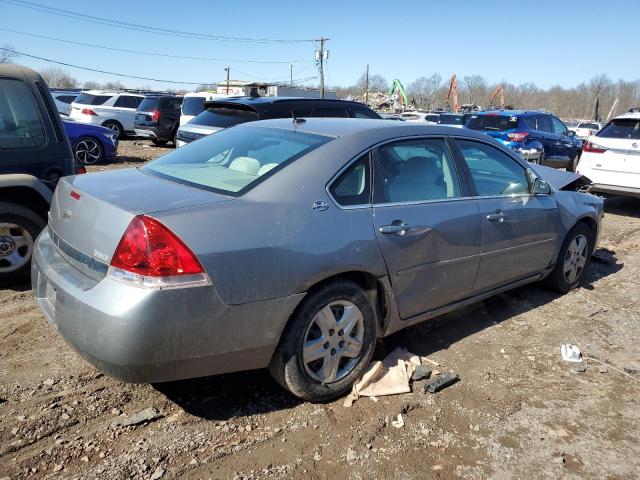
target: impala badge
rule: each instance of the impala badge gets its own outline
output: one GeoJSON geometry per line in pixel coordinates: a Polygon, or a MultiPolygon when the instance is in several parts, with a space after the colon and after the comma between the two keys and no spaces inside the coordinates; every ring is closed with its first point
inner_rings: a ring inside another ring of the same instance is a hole
{"type": "Polygon", "coordinates": [[[71,220],[72,216],[72,212],[69,210],[64,210],[62,214],[62,219],[63,219],[67,221],[71,220]]]}

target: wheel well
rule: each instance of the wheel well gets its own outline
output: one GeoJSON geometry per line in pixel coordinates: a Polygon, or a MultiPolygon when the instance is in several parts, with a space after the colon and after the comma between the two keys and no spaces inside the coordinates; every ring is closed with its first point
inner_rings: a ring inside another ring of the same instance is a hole
{"type": "Polygon", "coordinates": [[[596,238],[598,229],[597,228],[597,224],[595,220],[589,217],[582,217],[576,224],[576,225],[583,224],[587,226],[591,232],[592,236],[592,240],[596,238]]]}
{"type": "Polygon", "coordinates": [[[365,291],[369,298],[376,314],[377,323],[380,335],[388,314],[387,300],[384,288],[378,278],[370,273],[362,271],[347,271],[326,278],[315,284],[306,291],[309,293],[313,293],[327,284],[340,280],[349,280],[355,283],[365,291]]]}
{"type": "Polygon", "coordinates": [[[14,186],[16,187],[8,187],[0,188],[0,202],[9,202],[19,204],[32,210],[41,217],[44,222],[47,223],[47,215],[50,207],[47,201],[36,191],[28,187],[14,186]]]}
{"type": "Polygon", "coordinates": [[[113,123],[119,125],[121,130],[125,131],[124,130],[122,123],[117,120],[113,119],[109,119],[102,123],[101,126],[105,126],[106,124],[113,123]]]}

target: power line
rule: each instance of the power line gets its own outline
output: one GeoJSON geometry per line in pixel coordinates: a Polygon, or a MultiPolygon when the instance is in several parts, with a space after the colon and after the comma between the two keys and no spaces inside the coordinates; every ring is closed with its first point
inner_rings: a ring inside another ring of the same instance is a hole
{"type": "MultiPolygon", "coordinates": [[[[131,75],[91,68],[68,63],[33,55],[11,49],[0,47],[0,50],[35,59],[68,67],[89,71],[111,75],[120,77],[157,82],[175,84],[199,85],[204,84],[210,84],[210,82],[199,82],[181,81],[162,79],[131,75]]],[[[308,79],[299,79],[296,81],[308,81],[308,79]]]]}
{"type": "Polygon", "coordinates": [[[310,60],[269,61],[255,60],[224,59],[220,58],[187,56],[169,54],[154,52],[126,49],[69,40],[59,38],[36,34],[18,31],[4,28],[0,28],[1,31],[12,33],[69,44],[127,53],[173,58],[208,61],[236,63],[276,64],[307,63],[314,63],[310,60]]]}
{"type": "Polygon", "coordinates": [[[59,16],[95,23],[118,28],[175,37],[179,37],[229,42],[252,43],[312,43],[314,39],[285,39],[259,38],[228,36],[168,29],[164,28],[115,20],[49,6],[24,0],[0,0],[5,3],[59,16]]]}

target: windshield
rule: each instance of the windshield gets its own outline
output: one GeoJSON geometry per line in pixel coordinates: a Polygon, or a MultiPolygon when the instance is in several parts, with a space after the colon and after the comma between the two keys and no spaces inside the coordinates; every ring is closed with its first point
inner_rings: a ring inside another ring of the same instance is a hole
{"type": "Polygon", "coordinates": [[[227,129],[169,153],[143,167],[144,171],[181,183],[234,195],[243,193],[257,183],[261,177],[311,151],[332,139],[331,138],[302,132],[258,127],[244,127],[227,129]]]}
{"type": "Polygon", "coordinates": [[[192,124],[215,127],[224,128],[230,127],[239,124],[260,119],[255,111],[241,109],[233,107],[213,107],[202,112],[188,123],[192,124]]]}
{"type": "Polygon", "coordinates": [[[204,107],[205,97],[185,97],[182,106],[182,114],[186,115],[195,116],[199,114],[203,111],[204,107]]]}
{"type": "Polygon", "coordinates": [[[599,130],[600,128],[597,124],[593,123],[581,123],[576,127],[579,128],[590,129],[595,130],[599,130]]]}
{"type": "Polygon", "coordinates": [[[96,95],[85,93],[80,93],[73,103],[88,105],[101,105],[111,98],[111,95],[96,95]]]}
{"type": "Polygon", "coordinates": [[[640,139],[640,119],[620,119],[612,121],[595,135],[599,137],[625,139],[640,139]]]}
{"type": "Polygon", "coordinates": [[[455,115],[441,114],[439,117],[438,123],[442,124],[451,125],[464,125],[463,116],[461,115],[455,115]]]}
{"type": "Polygon", "coordinates": [[[465,127],[476,130],[503,131],[514,129],[516,129],[518,125],[518,121],[517,117],[500,115],[473,115],[465,127]]]}

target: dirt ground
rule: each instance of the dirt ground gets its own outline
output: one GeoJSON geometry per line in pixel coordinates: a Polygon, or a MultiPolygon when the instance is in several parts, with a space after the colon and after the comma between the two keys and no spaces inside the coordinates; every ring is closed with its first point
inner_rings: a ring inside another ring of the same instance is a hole
{"type": "MultiPolygon", "coordinates": [[[[340,400],[326,405],[300,402],[280,389],[264,370],[158,385],[129,385],[104,376],[70,349],[40,314],[26,285],[0,291],[0,479],[30,478],[167,479],[177,478],[250,479],[277,478],[324,479],[356,479],[387,478],[403,480],[431,478],[500,479],[549,478],[640,479],[640,375],[620,373],[640,368],[640,200],[608,199],[600,245],[600,260],[594,261],[583,286],[562,297],[538,285],[523,287],[422,325],[412,327],[379,343],[378,357],[399,345],[442,364],[441,370],[455,370],[461,381],[434,395],[422,393],[421,384],[415,384],[413,393],[373,400],[362,397],[349,409],[340,400]],[[584,373],[560,359],[560,344],[574,342],[596,360],[586,361],[584,373]],[[129,417],[148,408],[155,419],[126,427],[129,417]],[[397,429],[390,423],[401,412],[406,425],[397,429]]],[[[146,142],[123,141],[120,162],[90,170],[137,165],[169,149],[142,146],[146,142]]]]}

